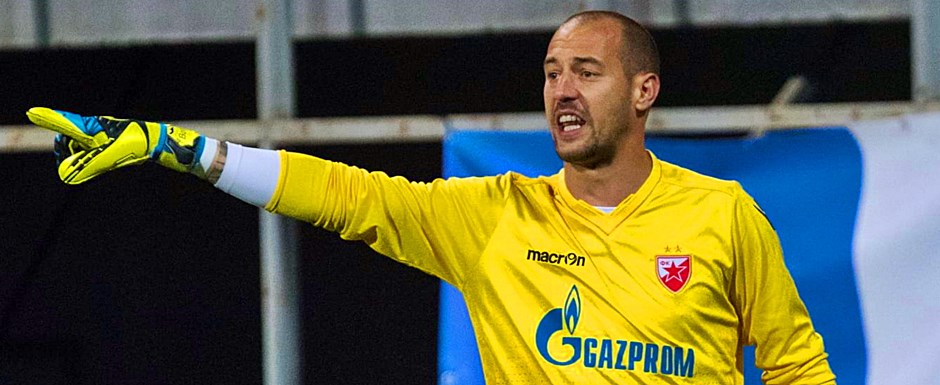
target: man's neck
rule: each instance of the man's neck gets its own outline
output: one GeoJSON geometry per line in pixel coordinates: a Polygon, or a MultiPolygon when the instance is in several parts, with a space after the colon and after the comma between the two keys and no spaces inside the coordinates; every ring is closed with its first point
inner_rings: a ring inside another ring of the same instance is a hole
{"type": "Polygon", "coordinates": [[[566,186],[574,197],[594,206],[615,206],[639,189],[649,176],[652,169],[652,160],[646,149],[641,147],[637,150],[624,152],[610,164],[593,168],[575,165],[568,163],[564,164],[566,186]]]}

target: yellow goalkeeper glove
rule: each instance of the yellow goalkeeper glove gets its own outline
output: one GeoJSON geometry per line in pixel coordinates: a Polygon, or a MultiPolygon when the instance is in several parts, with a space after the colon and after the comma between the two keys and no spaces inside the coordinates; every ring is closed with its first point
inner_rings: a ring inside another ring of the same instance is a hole
{"type": "Polygon", "coordinates": [[[79,184],[108,171],[126,166],[140,164],[148,160],[153,160],[166,167],[181,172],[190,172],[196,167],[204,147],[205,139],[195,131],[167,124],[128,119],[118,119],[106,116],[87,116],[35,106],[26,113],[29,119],[38,126],[57,132],[54,146],[60,180],[68,184],[79,184]]]}

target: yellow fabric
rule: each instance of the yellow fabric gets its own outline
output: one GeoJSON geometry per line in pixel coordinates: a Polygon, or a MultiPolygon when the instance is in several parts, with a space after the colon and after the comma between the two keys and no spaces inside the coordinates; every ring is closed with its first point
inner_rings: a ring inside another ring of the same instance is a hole
{"type": "Polygon", "coordinates": [[[464,293],[479,345],[487,384],[693,384],[742,384],[742,344],[757,344],[756,361],[768,384],[811,384],[834,383],[821,338],[816,332],[784,264],[777,236],[755,203],[736,182],[716,180],[655,159],[651,175],[639,190],[606,215],[568,193],[562,173],[547,177],[530,178],[515,174],[415,183],[296,153],[283,152],[281,182],[267,208],[337,232],[344,238],[361,240],[383,254],[448,281],[464,293]],[[659,263],[673,270],[663,281],[659,263]],[[688,261],[684,270],[676,262],[688,261]]]}

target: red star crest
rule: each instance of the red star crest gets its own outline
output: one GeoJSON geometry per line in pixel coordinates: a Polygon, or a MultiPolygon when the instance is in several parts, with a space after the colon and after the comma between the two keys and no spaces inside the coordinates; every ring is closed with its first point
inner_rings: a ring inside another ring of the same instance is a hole
{"type": "Polygon", "coordinates": [[[672,292],[676,293],[686,286],[691,274],[691,256],[686,255],[684,256],[656,256],[657,271],[657,275],[661,283],[672,292]]]}

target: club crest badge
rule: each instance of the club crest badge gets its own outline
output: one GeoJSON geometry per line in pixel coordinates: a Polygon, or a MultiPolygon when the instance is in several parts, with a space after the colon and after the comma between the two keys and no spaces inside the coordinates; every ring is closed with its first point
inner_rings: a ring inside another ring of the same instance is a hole
{"type": "Polygon", "coordinates": [[[661,283],[669,290],[675,294],[684,288],[689,280],[691,273],[691,256],[685,255],[683,256],[656,256],[657,271],[657,275],[661,283]]]}

